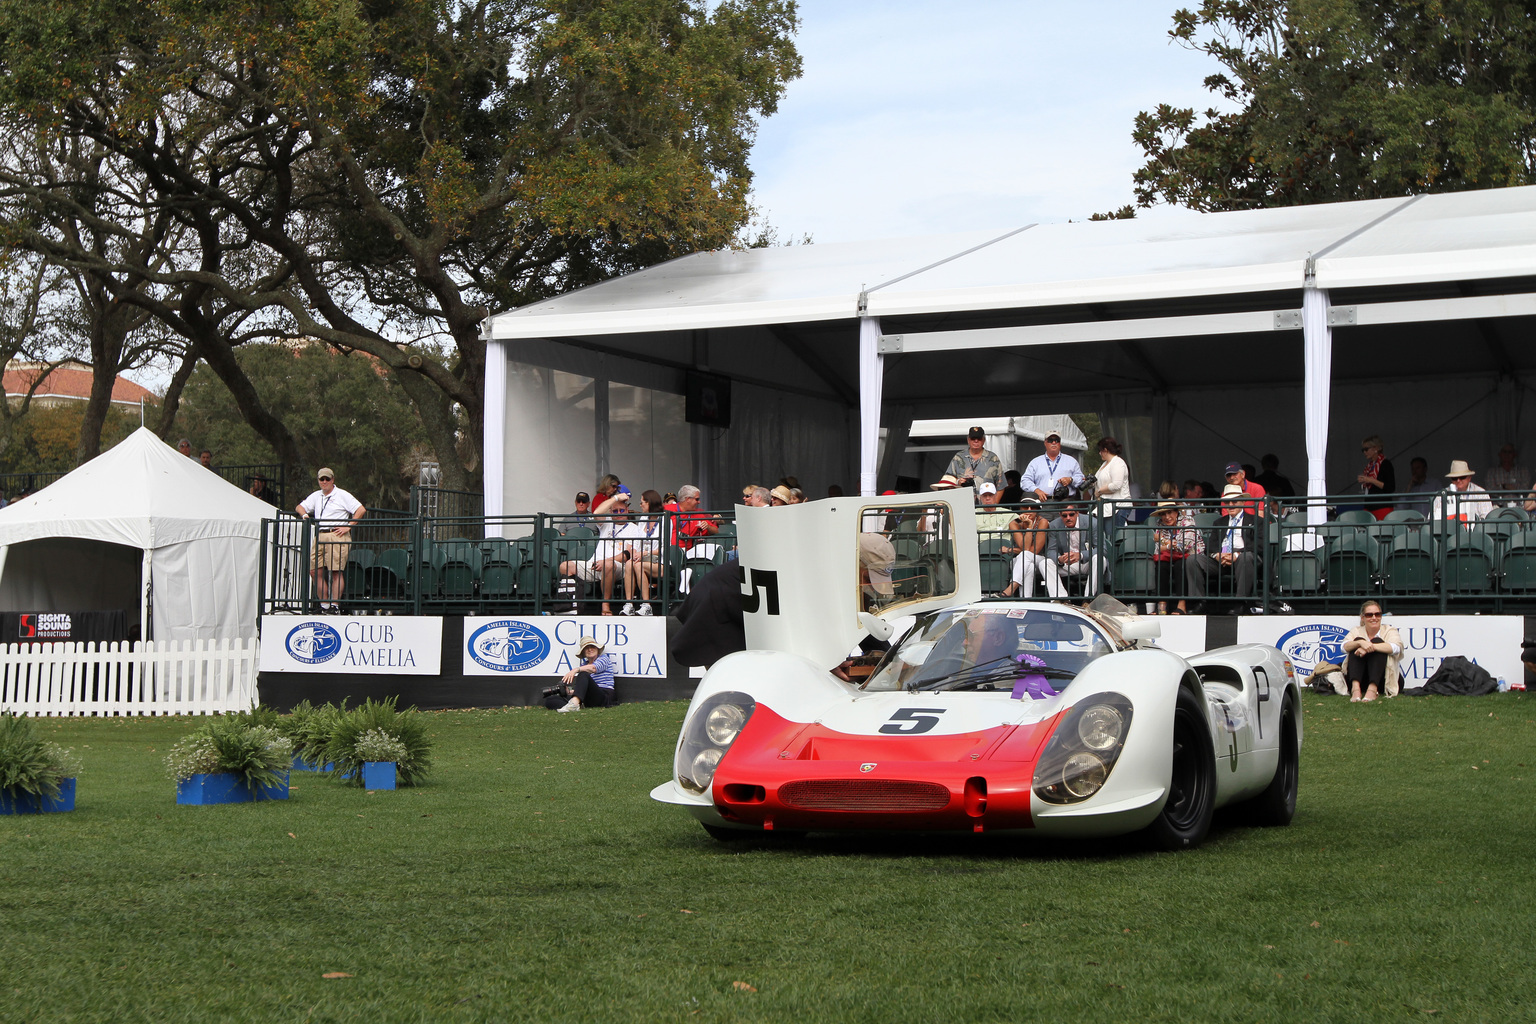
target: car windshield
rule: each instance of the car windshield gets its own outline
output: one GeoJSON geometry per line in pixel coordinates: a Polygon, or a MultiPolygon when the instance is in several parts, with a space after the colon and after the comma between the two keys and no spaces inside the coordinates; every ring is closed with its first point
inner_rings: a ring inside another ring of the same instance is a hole
{"type": "Polygon", "coordinates": [[[1029,607],[992,606],[947,610],[922,616],[898,646],[892,649],[863,687],[870,691],[929,690],[1011,691],[1015,697],[1047,698],[1059,694],[1088,663],[1115,650],[1094,622],[1076,613],[1049,606],[1029,607]]]}

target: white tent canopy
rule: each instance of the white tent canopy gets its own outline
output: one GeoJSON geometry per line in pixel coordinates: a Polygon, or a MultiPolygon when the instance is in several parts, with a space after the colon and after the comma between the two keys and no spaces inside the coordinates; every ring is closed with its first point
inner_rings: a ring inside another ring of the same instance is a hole
{"type": "Polygon", "coordinates": [[[255,636],[259,555],[260,519],[273,517],[272,507],[183,456],[143,427],[126,440],[25,500],[0,509],[0,609],[34,611],[129,609],[129,620],[141,622],[145,609],[152,609],[151,626],[143,638],[162,640],[238,638],[255,636]]]}
{"type": "Polygon", "coordinates": [[[505,410],[506,390],[494,369],[511,361],[601,358],[619,370],[640,364],[699,369],[814,397],[857,414],[861,487],[875,489],[878,426],[903,435],[912,417],[959,417],[1099,409],[1108,429],[1117,416],[1149,416],[1154,426],[1153,472],[1170,476],[1184,458],[1204,477],[1227,461],[1275,450],[1290,467],[1305,461],[1311,491],[1351,489],[1360,435],[1383,433],[1391,455],[1426,454],[1434,465],[1462,456],[1483,469],[1499,440],[1518,440],[1520,406],[1536,357],[1527,342],[1536,308],[1536,186],[1311,206],[1054,225],[929,238],[703,253],[496,316],[485,327],[493,350],[487,388],[487,501],[493,504],[516,488],[496,478],[507,439],[493,410],[505,410]],[[1476,409],[1487,415],[1442,444],[1434,428],[1476,409]],[[1344,425],[1347,441],[1330,443],[1330,425],[1344,425]]]}

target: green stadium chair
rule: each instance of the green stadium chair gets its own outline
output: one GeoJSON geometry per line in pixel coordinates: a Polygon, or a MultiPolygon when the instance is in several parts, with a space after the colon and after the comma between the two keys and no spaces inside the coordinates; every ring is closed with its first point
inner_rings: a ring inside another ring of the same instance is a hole
{"type": "Polygon", "coordinates": [[[1326,580],[1329,593],[1337,595],[1365,595],[1375,592],[1377,565],[1375,541],[1361,533],[1354,533],[1342,538],[1326,551],[1326,580]]]}
{"type": "Polygon", "coordinates": [[[1515,534],[1511,539],[1509,548],[1504,554],[1501,564],[1501,585],[1503,590],[1510,593],[1525,594],[1536,592],[1536,532],[1515,534]]]}
{"type": "Polygon", "coordinates": [[[1427,593],[1433,591],[1435,583],[1435,542],[1425,531],[1401,534],[1394,538],[1391,551],[1385,566],[1385,585],[1388,592],[1404,594],[1427,593]]]}
{"type": "Polygon", "coordinates": [[[1442,547],[1441,566],[1441,580],[1447,591],[1455,593],[1483,593],[1494,589],[1498,559],[1492,540],[1482,532],[1462,531],[1449,538],[1442,547]]]}
{"type": "Polygon", "coordinates": [[[1375,516],[1370,512],[1356,509],[1341,513],[1337,518],[1338,523],[1366,526],[1377,522],[1375,516]]]}

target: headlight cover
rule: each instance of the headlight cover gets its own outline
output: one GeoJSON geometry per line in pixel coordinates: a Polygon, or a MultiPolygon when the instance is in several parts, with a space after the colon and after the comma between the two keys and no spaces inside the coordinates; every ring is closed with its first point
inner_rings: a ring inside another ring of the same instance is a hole
{"type": "Polygon", "coordinates": [[[1106,782],[1124,745],[1131,723],[1133,711],[1130,700],[1118,693],[1097,694],[1069,711],[1054,732],[1036,766],[1033,782],[1034,794],[1045,802],[1059,804],[1079,802],[1096,794],[1106,782]]]}
{"type": "Polygon", "coordinates": [[[690,717],[684,728],[676,753],[674,767],[676,780],[684,790],[694,793],[709,792],[718,763],[738,737],[755,709],[755,701],[746,694],[738,692],[723,692],[707,699],[690,717]]]}

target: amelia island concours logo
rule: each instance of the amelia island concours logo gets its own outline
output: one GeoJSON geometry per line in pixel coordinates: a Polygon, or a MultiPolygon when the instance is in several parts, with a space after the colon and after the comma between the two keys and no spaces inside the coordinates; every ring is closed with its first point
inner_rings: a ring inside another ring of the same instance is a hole
{"type": "Polygon", "coordinates": [[[1348,634],[1348,630],[1337,625],[1326,623],[1311,623],[1292,629],[1281,636],[1275,646],[1291,660],[1299,676],[1310,675],[1319,664],[1343,665],[1345,657],[1342,645],[1348,634]]]}
{"type": "Polygon", "coordinates": [[[300,624],[289,631],[285,639],[285,646],[289,654],[296,660],[306,664],[321,664],[334,658],[342,649],[342,637],[335,628],[324,622],[308,621],[300,624]]]}
{"type": "Polygon", "coordinates": [[[527,623],[509,620],[499,620],[480,627],[471,634],[467,644],[470,655],[475,662],[486,668],[503,672],[520,672],[535,667],[550,654],[551,644],[547,636],[537,628],[527,623]]]}

